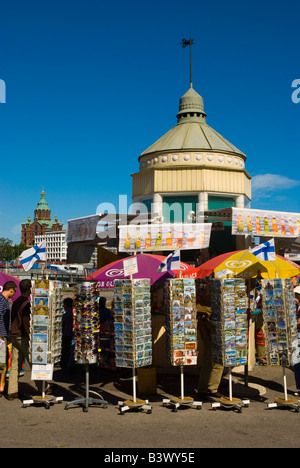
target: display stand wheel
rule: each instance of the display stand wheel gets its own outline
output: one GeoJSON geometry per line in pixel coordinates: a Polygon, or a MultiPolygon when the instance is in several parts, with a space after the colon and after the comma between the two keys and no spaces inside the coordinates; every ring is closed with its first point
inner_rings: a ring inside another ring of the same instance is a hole
{"type": "Polygon", "coordinates": [[[197,408],[197,410],[201,410],[202,408],[202,402],[195,402],[194,398],[184,396],[184,366],[180,366],[180,373],[181,393],[181,397],[173,397],[170,399],[164,399],[163,402],[163,406],[169,406],[169,405],[173,408],[173,412],[177,412],[179,407],[181,406],[186,407],[191,407],[193,406],[197,408]]]}
{"type": "Polygon", "coordinates": [[[144,405],[145,403],[146,405],[146,401],[144,400],[139,400],[139,399],[135,401],[131,400],[127,400],[123,402],[123,404],[133,408],[137,408],[144,405]]]}
{"type": "Polygon", "coordinates": [[[177,412],[180,406],[181,407],[182,406],[187,408],[188,407],[196,407],[197,411],[202,409],[202,402],[198,401],[195,401],[193,398],[189,397],[177,398],[179,397],[173,397],[170,399],[164,399],[163,401],[163,405],[164,407],[171,406],[173,410],[173,412],[177,412]]]}
{"type": "Polygon", "coordinates": [[[184,397],[183,399],[178,397],[175,397],[171,399],[172,404],[173,403],[180,403],[180,405],[192,405],[194,403],[194,399],[190,397],[184,397]]]}
{"type": "Polygon", "coordinates": [[[46,409],[50,409],[51,404],[53,404],[58,403],[58,404],[62,403],[63,399],[63,397],[56,397],[52,395],[47,395],[45,396],[32,396],[30,400],[23,400],[23,405],[21,407],[26,408],[34,404],[40,405],[44,405],[46,409]]]}
{"type": "Polygon", "coordinates": [[[221,398],[220,401],[221,404],[226,406],[226,405],[230,406],[234,405],[238,405],[242,403],[242,400],[241,400],[237,398],[232,398],[232,400],[231,400],[228,398],[221,398]]]}
{"type": "Polygon", "coordinates": [[[152,406],[150,405],[148,400],[142,400],[137,398],[136,395],[136,369],[134,368],[132,369],[132,373],[133,379],[132,377],[133,391],[133,398],[132,400],[120,401],[118,403],[120,411],[120,415],[124,415],[126,411],[133,410],[146,410],[147,414],[151,414],[152,412],[152,406]]]}
{"type": "Polygon", "coordinates": [[[232,373],[232,369],[230,367],[229,370],[229,398],[225,397],[221,398],[216,402],[212,402],[212,409],[215,410],[218,408],[223,407],[223,408],[237,410],[238,414],[242,412],[242,408],[243,406],[248,407],[250,403],[250,400],[243,400],[236,398],[233,397],[232,373]]]}
{"type": "Polygon", "coordinates": [[[291,405],[298,404],[298,400],[294,399],[289,399],[285,400],[284,398],[277,398],[279,399],[275,399],[275,403],[282,405],[288,405],[286,406],[293,404],[291,405]]]}
{"type": "Polygon", "coordinates": [[[250,403],[250,400],[243,400],[236,398],[222,398],[217,402],[212,403],[212,409],[215,410],[218,408],[222,407],[226,409],[230,409],[237,410],[238,413],[242,413],[242,408],[244,407],[248,407],[250,403]]]}
{"type": "Polygon", "coordinates": [[[89,390],[89,362],[87,361],[85,365],[86,385],[86,396],[84,397],[80,397],[76,399],[73,401],[67,403],[64,410],[68,410],[71,405],[73,405],[82,406],[83,412],[88,412],[88,410],[89,406],[94,405],[101,405],[105,410],[108,406],[108,402],[103,399],[101,395],[96,392],[92,391],[89,390]]]}
{"type": "Polygon", "coordinates": [[[278,398],[276,399],[275,399],[274,403],[268,404],[268,409],[283,407],[289,408],[295,410],[296,414],[300,412],[300,401],[296,399],[290,398],[292,399],[278,398]]]}
{"type": "Polygon", "coordinates": [[[135,410],[146,410],[147,414],[152,414],[152,406],[150,405],[148,400],[144,400],[136,399],[136,401],[132,400],[120,401],[118,402],[120,413],[120,415],[124,415],[126,411],[135,410]]]}
{"type": "Polygon", "coordinates": [[[284,398],[279,398],[275,399],[274,403],[268,404],[268,408],[271,409],[271,408],[286,407],[295,410],[295,412],[299,413],[300,411],[300,399],[299,401],[296,399],[292,398],[288,398],[288,389],[287,384],[286,369],[287,368],[283,367],[283,371],[284,389],[284,398]]]}

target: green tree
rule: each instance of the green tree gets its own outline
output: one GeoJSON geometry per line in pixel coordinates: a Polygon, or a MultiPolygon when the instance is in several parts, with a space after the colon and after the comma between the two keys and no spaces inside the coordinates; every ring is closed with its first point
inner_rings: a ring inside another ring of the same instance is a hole
{"type": "Polygon", "coordinates": [[[27,247],[23,244],[13,244],[13,241],[7,238],[0,238],[0,261],[8,261],[17,260],[19,256],[26,248],[27,247]]]}

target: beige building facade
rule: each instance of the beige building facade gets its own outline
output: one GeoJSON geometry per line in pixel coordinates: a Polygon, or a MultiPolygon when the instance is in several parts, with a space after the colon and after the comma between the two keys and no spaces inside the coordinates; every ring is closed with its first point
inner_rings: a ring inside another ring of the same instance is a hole
{"type": "Polygon", "coordinates": [[[206,123],[206,114],[204,110],[203,99],[193,88],[192,83],[189,89],[180,100],[176,125],[139,156],[139,172],[132,175],[133,181],[133,188],[132,192],[133,202],[143,202],[160,221],[188,221],[193,213],[194,219],[201,221],[204,211],[234,206],[242,208],[249,204],[251,199],[251,178],[245,168],[246,160],[246,155],[234,146],[206,123]],[[181,215],[170,215],[170,209],[176,203],[181,209],[181,215]]]}

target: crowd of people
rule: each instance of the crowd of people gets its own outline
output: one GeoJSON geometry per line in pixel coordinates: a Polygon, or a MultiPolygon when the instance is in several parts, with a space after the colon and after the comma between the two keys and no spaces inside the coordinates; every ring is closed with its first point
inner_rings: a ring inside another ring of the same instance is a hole
{"type": "MultiPolygon", "coordinates": [[[[20,282],[19,287],[21,295],[14,301],[11,308],[9,301],[15,296],[18,287],[13,281],[9,281],[3,286],[3,290],[0,296],[0,397],[4,394],[6,381],[6,374],[8,366],[8,341],[12,344],[8,384],[6,395],[7,400],[11,401],[19,397],[18,388],[19,373],[25,359],[31,366],[29,354],[31,304],[30,300],[31,292],[31,281],[25,279],[20,282]]],[[[208,396],[222,398],[219,388],[224,369],[221,365],[212,363],[210,326],[209,315],[209,305],[206,306],[197,306],[200,313],[199,329],[204,347],[204,354],[199,383],[199,397],[204,399],[208,396]]],[[[62,319],[62,345],[61,368],[66,369],[70,365],[72,358],[73,322],[73,298],[65,298],[63,302],[64,312],[62,319]]],[[[258,320],[256,328],[256,355],[259,363],[266,363],[265,358],[263,327],[262,322],[258,320]]],[[[100,298],[99,307],[100,324],[112,318],[111,310],[106,307],[106,298],[100,298]]],[[[260,278],[257,277],[255,287],[256,294],[255,307],[258,312],[261,307],[260,278]]],[[[295,290],[298,330],[300,335],[300,285],[295,290]]],[[[300,391],[300,363],[294,366],[296,388],[300,391]]],[[[42,391],[42,381],[35,381],[38,391],[42,391]]]]}

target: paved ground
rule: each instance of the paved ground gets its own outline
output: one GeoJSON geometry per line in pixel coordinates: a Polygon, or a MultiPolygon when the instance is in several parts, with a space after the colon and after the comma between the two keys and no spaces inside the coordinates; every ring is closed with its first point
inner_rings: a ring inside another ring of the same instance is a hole
{"type": "MultiPolygon", "coordinates": [[[[204,403],[201,412],[193,408],[181,409],[175,414],[171,409],[162,406],[162,399],[172,395],[179,396],[180,388],[179,374],[158,374],[158,391],[156,395],[150,395],[149,399],[153,407],[152,414],[131,411],[121,416],[119,412],[118,401],[132,398],[132,383],[130,373],[116,374],[104,372],[100,368],[91,367],[90,388],[101,393],[109,404],[108,408],[92,407],[85,414],[80,407],[72,407],[65,412],[65,403],[84,393],[84,368],[78,366],[71,375],[66,375],[59,369],[55,370],[54,377],[56,384],[53,394],[65,398],[63,403],[54,405],[48,410],[41,406],[33,406],[23,409],[21,400],[7,401],[5,397],[0,398],[0,412],[1,416],[0,447],[30,447],[34,448],[47,447],[52,448],[99,447],[111,449],[149,448],[153,450],[161,448],[174,449],[192,449],[208,447],[282,447],[299,448],[300,415],[287,409],[267,409],[267,403],[272,402],[283,393],[281,368],[257,367],[250,374],[250,387],[246,389],[240,375],[234,375],[234,396],[245,396],[251,399],[250,406],[239,413],[222,409],[212,410],[210,402],[204,403]]],[[[197,375],[187,375],[185,379],[185,396],[196,397],[197,375]]],[[[20,391],[25,394],[33,394],[34,390],[29,379],[30,375],[27,369],[25,376],[20,379],[20,391]]],[[[291,393],[295,390],[294,375],[288,370],[288,386],[291,393]]],[[[226,377],[223,381],[225,391],[229,388],[226,377]]]]}

